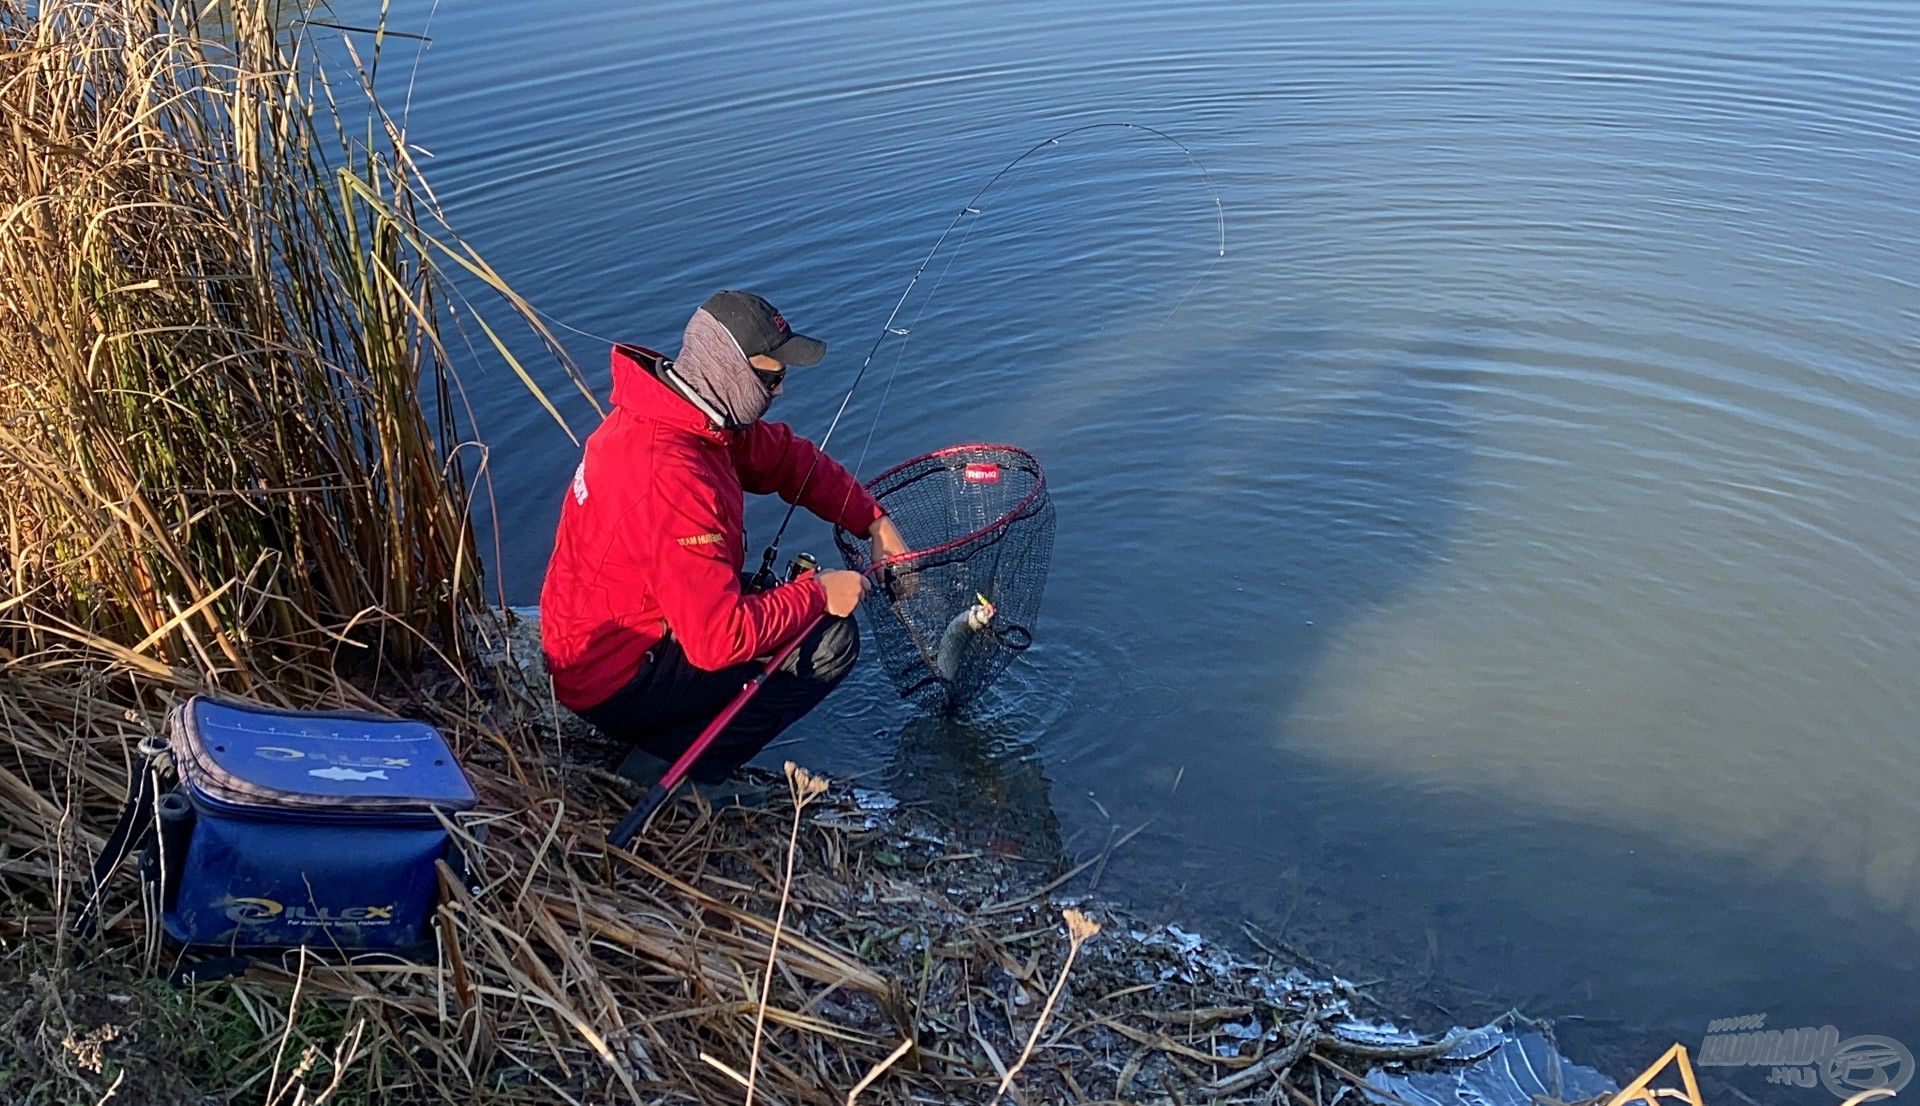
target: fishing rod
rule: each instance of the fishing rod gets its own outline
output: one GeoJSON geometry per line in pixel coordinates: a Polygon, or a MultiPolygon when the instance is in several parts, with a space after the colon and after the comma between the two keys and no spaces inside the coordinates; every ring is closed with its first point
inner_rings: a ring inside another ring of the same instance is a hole
{"type": "Polygon", "coordinates": [[[606,840],[615,847],[625,848],[685,779],[699,759],[774,673],[826,619],[823,613],[812,620],[782,648],[754,675],[648,791],[628,812],[607,836],[606,840]]]}
{"type": "MultiPolygon", "coordinates": [[[[798,488],[752,579],[755,587],[764,588],[772,583],[781,542],[817,466],[882,344],[892,335],[902,338],[893,367],[854,471],[861,469],[904,357],[906,341],[940,286],[937,282],[908,327],[897,328],[893,325],[911,294],[950,236],[967,216],[983,214],[978,202],[1006,175],[1035,154],[1070,137],[1093,130],[1117,128],[1145,133],[1176,146],[1202,177],[1216,209],[1218,241],[1215,259],[1197,278],[1167,315],[1172,316],[1226,254],[1226,227],[1223,202],[1209,172],[1189,147],[1165,132],[1143,124],[1128,122],[1102,122],[1078,125],[1034,144],[995,172],[978,191],[963,204],[915,270],[877,334],[820,442],[798,488]]],[[[941,275],[942,282],[959,252],[958,247],[941,275]]]]}

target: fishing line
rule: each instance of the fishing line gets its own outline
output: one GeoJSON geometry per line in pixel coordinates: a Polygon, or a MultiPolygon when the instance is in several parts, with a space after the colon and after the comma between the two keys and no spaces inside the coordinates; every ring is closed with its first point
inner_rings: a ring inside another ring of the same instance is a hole
{"type": "Polygon", "coordinates": [[[548,322],[560,328],[585,337],[591,338],[610,346],[622,344],[623,340],[613,338],[580,328],[568,323],[529,303],[529,309],[548,322]]]}
{"type": "MultiPolygon", "coordinates": [[[[895,332],[902,338],[896,352],[895,363],[878,402],[859,456],[851,471],[856,474],[863,470],[878,425],[904,360],[904,353],[912,331],[916,329],[927,307],[938,293],[955,262],[963,251],[975,228],[980,225],[981,220],[976,219],[968,224],[967,230],[958,243],[909,326],[895,332]]],[[[832,429],[830,425],[827,438],[831,437],[832,429]]],[[[825,449],[825,438],[820,448],[825,449]]]]}
{"type": "MultiPolygon", "coordinates": [[[[908,326],[896,328],[894,324],[919,282],[954,232],[969,217],[985,213],[978,203],[1005,177],[1032,156],[1078,134],[1105,129],[1121,129],[1148,134],[1177,148],[1200,176],[1215,207],[1217,238],[1216,255],[1161,320],[1161,326],[1170,320],[1226,256],[1226,224],[1223,201],[1209,171],[1188,146],[1166,132],[1144,124],[1129,122],[1098,122],[1075,126],[1034,144],[999,169],[964,203],[919,263],[881,327],[836,410],[796,493],[764,554],[754,580],[763,585],[771,582],[780,544],[808,484],[878,352],[889,336],[901,337],[892,368],[853,471],[857,473],[862,468],[902,365],[909,337],[938,292],[980,220],[970,222],[908,326]]],[[[528,303],[532,312],[561,329],[614,346],[619,341],[570,324],[528,303]]]]}
{"type": "Polygon", "coordinates": [[[913,324],[897,329],[893,325],[917,284],[956,228],[970,215],[982,215],[979,203],[994,186],[1031,156],[1070,137],[1094,130],[1116,128],[1146,133],[1177,147],[1200,175],[1215,205],[1218,240],[1216,256],[1163,318],[1162,325],[1179,309],[1226,255],[1226,226],[1224,206],[1210,173],[1187,146],[1165,132],[1143,124],[1128,122],[1102,122],[1079,125],[1036,143],[999,169],[957,212],[916,269],[883,324],[818,445],[818,450],[762,559],[755,581],[770,583],[780,543],[793,518],[799,500],[878,351],[889,335],[902,338],[896,358],[854,471],[861,469],[904,357],[907,342],[979,219],[970,224],[944,269],[915,314],[913,324]]]}

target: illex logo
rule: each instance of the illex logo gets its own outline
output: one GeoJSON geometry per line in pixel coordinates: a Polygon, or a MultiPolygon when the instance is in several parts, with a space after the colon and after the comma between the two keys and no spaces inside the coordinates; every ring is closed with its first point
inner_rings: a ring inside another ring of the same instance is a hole
{"type": "Polygon", "coordinates": [[[1745,1067],[1768,1067],[1768,1083],[1812,1088],[1817,1082],[1842,1100],[1863,1101],[1872,1098],[1891,1098],[1905,1088],[1914,1076],[1915,1058],[1906,1045],[1882,1035],[1861,1035],[1841,1039],[1835,1026],[1765,1029],[1766,1014],[1718,1019],[1710,1023],[1697,1059],[1698,1066],[1745,1067]]]}
{"type": "Polygon", "coordinates": [[[271,922],[275,924],[317,928],[341,926],[379,927],[393,924],[396,904],[377,905],[336,909],[326,907],[286,905],[272,899],[252,897],[234,897],[225,903],[225,915],[231,921],[243,925],[271,922]]]}
{"type": "MultiPolygon", "coordinates": [[[[356,756],[352,755],[337,755],[277,746],[259,746],[254,751],[255,755],[264,759],[281,762],[305,760],[319,764],[359,769],[397,769],[411,767],[411,762],[408,758],[376,755],[356,756]]],[[[383,775],[376,778],[387,778],[383,775]]]]}

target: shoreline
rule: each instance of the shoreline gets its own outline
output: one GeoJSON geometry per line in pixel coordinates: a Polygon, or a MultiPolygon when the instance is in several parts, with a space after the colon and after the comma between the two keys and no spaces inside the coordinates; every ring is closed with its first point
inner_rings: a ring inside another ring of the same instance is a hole
{"type": "MultiPolygon", "coordinates": [[[[276,1057],[273,1081],[315,1093],[338,1083],[330,1101],[448,1101],[457,1090],[421,1072],[381,1075],[364,1096],[345,1090],[370,1075],[367,1042],[385,1035],[464,1055],[465,1078],[510,1102],[697,1102],[737,1100],[754,1055],[746,1034],[760,1012],[755,983],[776,940],[778,969],[767,1007],[759,1090],[765,1102],[839,1102],[866,1077],[859,1102],[989,1102],[1012,1070],[1013,1102],[1287,1102],[1327,1106],[1412,1079],[1457,1080],[1503,1063],[1502,1049],[1551,1055],[1590,1097],[1609,1082],[1553,1053],[1550,1039],[1522,1021],[1424,1036],[1399,1028],[1356,986],[1272,958],[1263,965],[1179,924],[1149,925],[1115,902],[1059,890],[1062,880],[1035,875],[1031,864],[959,846],[936,818],[873,789],[836,783],[816,798],[774,776],[768,803],[715,809],[696,793],[681,794],[629,851],[609,848],[600,836],[631,792],[607,772],[579,764],[520,764],[497,746],[469,745],[487,833],[480,898],[453,889],[441,911],[438,961],[411,967],[333,968],[308,960],[173,994],[136,973],[145,934],[138,910],[120,911],[105,954],[83,969],[0,972],[0,993],[19,1009],[52,988],[66,992],[53,1060],[88,1053],[98,1070],[74,1085],[99,1094],[112,1072],[141,1071],[143,1102],[230,1090],[200,1084],[201,1073],[152,1065],[154,1054],[178,1054],[188,1067],[206,1060],[178,1041],[227,1016],[237,995],[287,1014],[285,1028],[256,1035],[260,1052],[325,1012],[334,1034],[312,1036],[296,1058],[276,1057]],[[779,877],[794,839],[792,880],[779,877]],[[1076,940],[1076,924],[1099,930],[1076,940]]],[[[31,941],[9,946],[0,966],[34,956],[31,941]]],[[[57,1039],[42,1025],[43,1060],[57,1039]]]]}

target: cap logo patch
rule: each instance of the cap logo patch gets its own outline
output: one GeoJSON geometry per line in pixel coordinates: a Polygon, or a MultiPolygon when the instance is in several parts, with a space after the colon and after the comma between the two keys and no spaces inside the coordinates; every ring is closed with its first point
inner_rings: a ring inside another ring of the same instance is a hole
{"type": "Polygon", "coordinates": [[[772,322],[776,329],[784,333],[790,330],[789,325],[782,315],[776,312],[772,316],[772,322]]]}

